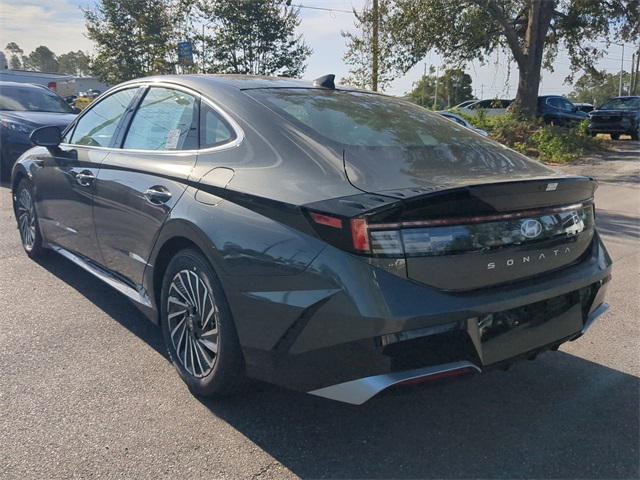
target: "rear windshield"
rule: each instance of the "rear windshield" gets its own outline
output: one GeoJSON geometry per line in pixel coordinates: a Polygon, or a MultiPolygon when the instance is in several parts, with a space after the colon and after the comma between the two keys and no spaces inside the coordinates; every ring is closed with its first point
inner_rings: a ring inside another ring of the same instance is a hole
{"type": "MultiPolygon", "coordinates": [[[[424,147],[433,147],[449,141],[451,137],[451,123],[439,116],[408,102],[379,95],[357,92],[329,91],[306,89],[263,89],[246,92],[252,96],[295,123],[301,125],[330,140],[344,146],[373,147],[397,147],[401,148],[424,147]]],[[[469,137],[476,134],[468,133],[469,137]]]]}
{"type": "Polygon", "coordinates": [[[9,111],[32,111],[62,113],[72,113],[71,108],[59,97],[54,93],[44,88],[0,85],[0,110],[9,111]]]}
{"type": "Polygon", "coordinates": [[[364,190],[390,188],[435,181],[444,182],[446,178],[469,178],[477,181],[498,175],[507,175],[510,180],[519,176],[548,175],[550,170],[524,156],[424,108],[397,98],[361,92],[313,89],[254,89],[245,92],[292,123],[307,135],[342,152],[350,181],[364,190]]]}
{"type": "Polygon", "coordinates": [[[626,98],[615,98],[606,102],[600,107],[601,109],[624,110],[640,110],[640,97],[630,97],[626,98]]]}

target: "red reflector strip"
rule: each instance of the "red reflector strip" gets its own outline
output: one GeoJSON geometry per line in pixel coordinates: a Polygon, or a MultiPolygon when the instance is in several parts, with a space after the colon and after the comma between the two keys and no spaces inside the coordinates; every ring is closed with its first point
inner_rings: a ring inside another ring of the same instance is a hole
{"type": "Polygon", "coordinates": [[[310,215],[313,220],[318,224],[328,226],[333,228],[342,229],[343,224],[341,219],[339,218],[329,216],[317,213],[311,212],[310,215]]]}
{"type": "Polygon", "coordinates": [[[370,250],[368,230],[368,225],[366,219],[361,218],[351,219],[351,230],[352,236],[353,246],[356,251],[367,252],[370,250]]]}
{"type": "Polygon", "coordinates": [[[399,385],[410,385],[419,384],[427,382],[439,380],[447,378],[457,377],[476,372],[476,370],[471,368],[464,368],[460,369],[456,369],[415,378],[401,382],[399,385]]]}

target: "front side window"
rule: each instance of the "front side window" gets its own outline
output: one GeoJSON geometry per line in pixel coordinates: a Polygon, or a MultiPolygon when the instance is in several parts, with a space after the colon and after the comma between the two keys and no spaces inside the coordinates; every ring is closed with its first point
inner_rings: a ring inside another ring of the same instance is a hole
{"type": "Polygon", "coordinates": [[[201,130],[200,148],[207,148],[223,144],[235,138],[235,135],[232,130],[228,125],[214,109],[205,103],[202,103],[200,116],[201,116],[201,130]]]}
{"type": "Polygon", "coordinates": [[[109,96],[102,100],[94,106],[90,106],[88,111],[79,119],[73,131],[70,143],[78,145],[105,147],[111,146],[112,139],[121,120],[137,91],[138,87],[119,91],[109,96]]]}
{"type": "Polygon", "coordinates": [[[148,91],[137,110],[129,128],[123,147],[125,149],[154,150],[190,150],[198,148],[198,100],[193,96],[182,91],[159,87],[152,87],[148,91]]]}

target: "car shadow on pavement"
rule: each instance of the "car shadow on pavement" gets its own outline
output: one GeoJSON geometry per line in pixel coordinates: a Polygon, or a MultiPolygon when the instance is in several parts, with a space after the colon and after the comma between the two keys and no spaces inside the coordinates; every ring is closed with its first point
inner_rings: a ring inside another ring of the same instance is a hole
{"type": "MultiPolygon", "coordinates": [[[[222,419],[295,474],[304,478],[492,478],[637,478],[639,473],[640,378],[580,358],[561,351],[545,353],[535,361],[517,363],[510,371],[490,371],[471,377],[425,385],[399,388],[384,392],[361,406],[348,405],[263,384],[237,396],[214,400],[201,400],[213,415],[222,419]]],[[[52,255],[39,262],[41,266],[74,288],[128,330],[147,343],[166,359],[160,330],[149,322],[127,299],[62,257],[52,255]]],[[[590,341],[585,337],[577,341],[590,341]]]]}
{"type": "Polygon", "coordinates": [[[545,353],[536,361],[517,364],[509,372],[493,371],[470,378],[393,390],[382,394],[361,406],[353,406],[269,387],[250,396],[203,402],[213,414],[223,419],[301,478],[584,478],[637,478],[639,473],[639,378],[563,353],[545,353]]]}
{"type": "Polygon", "coordinates": [[[640,239],[640,224],[636,215],[627,215],[619,213],[597,210],[597,229],[600,234],[613,236],[617,238],[636,239],[640,239]]]}
{"type": "Polygon", "coordinates": [[[118,293],[103,282],[82,269],[70,261],[56,254],[52,253],[35,261],[41,266],[86,297],[91,302],[132,333],[139,337],[160,354],[167,358],[160,329],[147,320],[141,312],[124,296],[118,293]]]}

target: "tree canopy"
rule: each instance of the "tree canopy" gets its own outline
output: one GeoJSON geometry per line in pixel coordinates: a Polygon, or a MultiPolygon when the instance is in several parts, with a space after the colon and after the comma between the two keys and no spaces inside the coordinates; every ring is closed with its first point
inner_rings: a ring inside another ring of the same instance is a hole
{"type": "MultiPolygon", "coordinates": [[[[609,99],[618,96],[620,76],[619,72],[615,73],[609,73],[602,71],[593,71],[583,75],[575,82],[573,90],[568,96],[573,102],[580,102],[591,103],[595,106],[600,105],[609,99]]],[[[623,72],[623,85],[629,85],[630,81],[630,74],[627,72],[623,72]]]]}
{"type": "Polygon", "coordinates": [[[27,56],[22,59],[23,66],[25,69],[43,72],[49,72],[54,73],[58,72],[59,65],[55,54],[47,47],[42,45],[38,47],[27,56]]]}
{"type": "Polygon", "coordinates": [[[393,48],[394,44],[389,26],[390,16],[392,5],[391,0],[378,0],[376,12],[372,6],[368,5],[361,11],[353,10],[355,21],[356,32],[341,32],[342,37],[346,40],[347,49],[342,59],[349,67],[349,74],[340,82],[362,88],[377,90],[384,90],[396,76],[395,60],[393,48]],[[377,42],[373,42],[377,34],[377,42]],[[378,26],[374,31],[374,25],[378,26]],[[374,63],[374,56],[377,57],[374,63]]]}
{"type": "Polygon", "coordinates": [[[204,41],[204,67],[207,72],[300,77],[306,68],[306,60],[312,51],[295,31],[300,23],[299,9],[288,5],[284,0],[247,0],[241,1],[194,0],[187,2],[189,10],[186,16],[197,15],[206,28],[204,35],[200,32],[200,27],[193,27],[192,39],[201,56],[204,41]]]}
{"type": "Polygon", "coordinates": [[[407,96],[414,102],[422,106],[438,110],[452,107],[466,100],[473,99],[472,78],[462,70],[457,68],[451,69],[446,69],[442,75],[436,76],[435,68],[431,67],[430,71],[414,84],[412,91],[407,96]],[[436,81],[438,86],[436,96],[436,81]]]}
{"type": "Polygon", "coordinates": [[[89,38],[95,42],[96,54],[91,64],[91,68],[99,78],[108,84],[115,84],[123,81],[148,75],[169,73],[173,71],[173,59],[175,52],[174,27],[176,19],[172,17],[170,6],[167,0],[99,0],[94,9],[84,11],[89,38]]]}
{"type": "Polygon", "coordinates": [[[440,53],[449,63],[462,65],[474,59],[483,60],[498,49],[508,51],[517,63],[519,74],[518,90],[514,107],[524,115],[534,115],[542,67],[550,68],[560,48],[564,48],[570,59],[572,72],[582,69],[590,69],[606,50],[607,44],[594,43],[593,38],[601,38],[606,42],[637,39],[640,34],[640,3],[636,0],[555,0],[536,1],[523,0],[396,0],[393,8],[392,29],[396,43],[402,47],[398,59],[401,71],[406,71],[422,59],[432,48],[440,53]]]}

